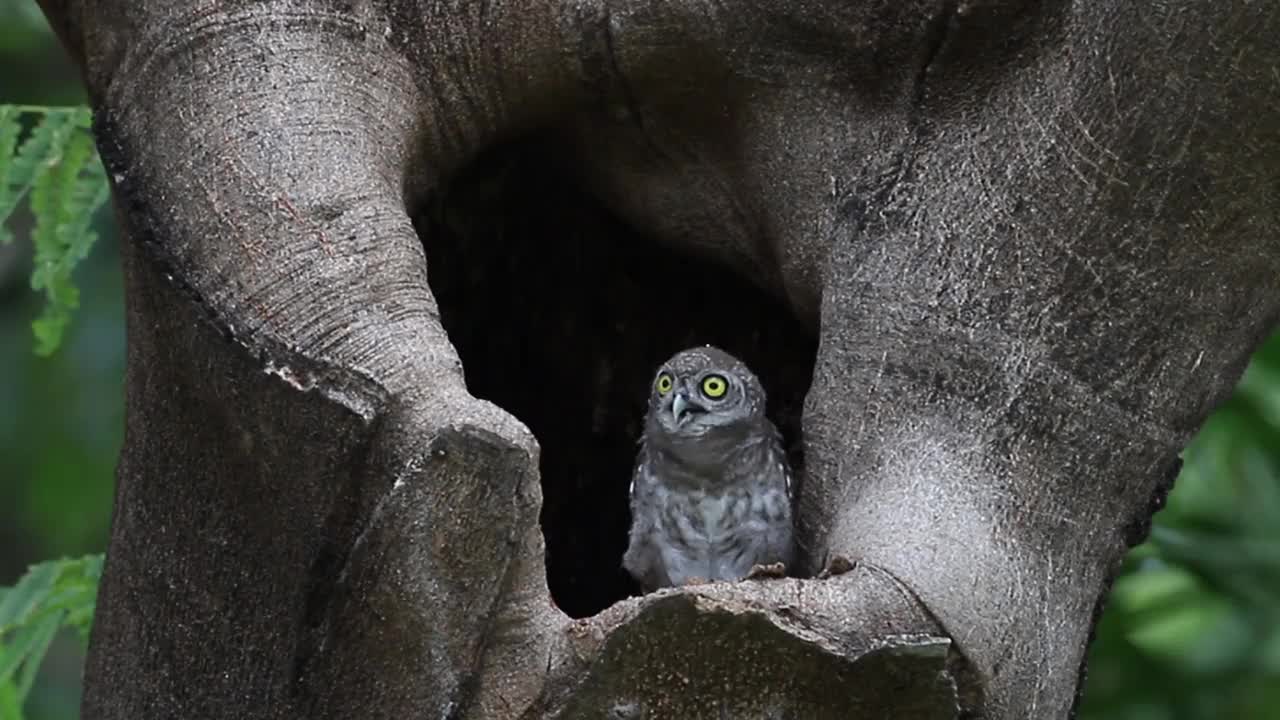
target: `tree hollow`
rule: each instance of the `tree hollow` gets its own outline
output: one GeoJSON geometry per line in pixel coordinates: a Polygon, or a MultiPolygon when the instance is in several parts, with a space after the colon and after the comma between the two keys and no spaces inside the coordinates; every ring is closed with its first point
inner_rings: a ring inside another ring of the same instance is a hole
{"type": "Polygon", "coordinates": [[[462,359],[469,393],[503,407],[530,427],[541,445],[542,527],[546,543],[548,583],[557,606],[572,617],[590,616],[638,590],[621,566],[629,520],[627,493],[650,383],[657,366],[673,353],[690,346],[712,343],[742,358],[762,379],[769,397],[768,413],[782,431],[797,476],[804,465],[800,420],[817,350],[816,336],[795,317],[780,297],[706,258],[683,253],[636,233],[596,200],[547,144],[536,138],[509,143],[484,154],[415,207],[415,223],[426,249],[429,279],[449,337],[462,359]]]}

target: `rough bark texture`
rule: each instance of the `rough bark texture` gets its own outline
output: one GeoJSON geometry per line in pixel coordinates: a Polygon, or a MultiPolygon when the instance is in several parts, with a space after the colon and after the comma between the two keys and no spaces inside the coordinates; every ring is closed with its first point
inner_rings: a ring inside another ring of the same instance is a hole
{"type": "Polygon", "coordinates": [[[519,1],[214,2],[41,0],[55,28],[84,70],[124,234],[129,340],[128,417],[109,552],[86,674],[84,717],[746,718],[1067,718],[1076,700],[1089,633],[1122,553],[1142,538],[1174,475],[1178,450],[1234,383],[1249,352],[1280,318],[1280,85],[1280,11],[1268,3],[796,2],[519,1]],[[703,586],[633,598],[615,563],[625,536],[627,471],[647,377],[659,358],[692,342],[716,342],[758,368],[799,462],[802,579],[703,586]],[[851,573],[813,578],[834,557],[859,562],[851,573]]]}

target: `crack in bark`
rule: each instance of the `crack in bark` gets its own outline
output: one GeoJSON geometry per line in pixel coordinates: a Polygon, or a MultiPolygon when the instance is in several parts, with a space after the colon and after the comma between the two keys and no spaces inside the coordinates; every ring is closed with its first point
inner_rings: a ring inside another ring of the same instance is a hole
{"type": "Polygon", "coordinates": [[[606,57],[614,79],[622,95],[624,106],[628,112],[628,119],[632,120],[636,128],[643,134],[645,130],[643,117],[640,111],[640,105],[629,80],[623,71],[617,53],[617,48],[612,25],[613,17],[613,12],[609,5],[609,0],[602,0],[604,11],[602,21],[603,38],[605,43],[606,57]]]}
{"type": "Polygon", "coordinates": [[[888,205],[893,195],[913,168],[924,134],[923,117],[929,71],[945,45],[952,21],[957,13],[958,0],[941,0],[937,12],[928,22],[924,34],[925,47],[921,63],[913,78],[910,100],[907,107],[905,125],[905,137],[896,159],[890,180],[874,193],[870,202],[862,205],[862,209],[858,216],[857,235],[866,229],[870,213],[866,212],[867,207],[883,208],[888,205]]]}

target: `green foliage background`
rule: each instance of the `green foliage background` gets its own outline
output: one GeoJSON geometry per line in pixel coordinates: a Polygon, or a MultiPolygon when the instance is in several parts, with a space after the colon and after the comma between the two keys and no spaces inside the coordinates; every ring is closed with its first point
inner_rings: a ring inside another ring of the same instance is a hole
{"type": "MultiPolygon", "coordinates": [[[[76,718],[88,595],[99,566],[91,559],[36,566],[18,592],[10,589],[31,565],[51,558],[99,553],[105,548],[115,460],[123,434],[123,301],[115,235],[102,213],[90,214],[104,181],[88,145],[74,139],[63,148],[70,158],[60,191],[31,189],[30,205],[44,221],[21,205],[1,229],[17,239],[0,247],[0,682],[4,682],[7,649],[53,640],[24,710],[31,720],[65,720],[76,718]],[[102,238],[90,249],[89,221],[97,225],[102,238]],[[54,349],[61,337],[61,347],[47,360],[35,353],[54,349]],[[55,637],[52,627],[69,625],[55,637]]],[[[1132,552],[1112,594],[1092,649],[1082,717],[1086,720],[1280,720],[1280,337],[1278,333],[1257,352],[1235,396],[1211,418],[1185,455],[1185,467],[1149,541],[1132,552]]],[[[82,105],[80,85],[32,1],[0,0],[0,104],[82,105]]],[[[69,140],[87,117],[70,112],[65,118],[69,140]]],[[[16,715],[0,685],[0,720],[16,715]]],[[[0,187],[0,220],[5,208],[0,187]]]]}

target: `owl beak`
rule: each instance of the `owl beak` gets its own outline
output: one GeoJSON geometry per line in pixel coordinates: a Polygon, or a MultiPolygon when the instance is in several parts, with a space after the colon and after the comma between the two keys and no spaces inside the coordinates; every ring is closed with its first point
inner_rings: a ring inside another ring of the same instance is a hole
{"type": "Polygon", "coordinates": [[[674,396],[672,400],[672,415],[677,426],[681,425],[683,422],[691,413],[703,411],[703,408],[695,403],[689,402],[687,394],[683,391],[679,391],[674,396]]]}

